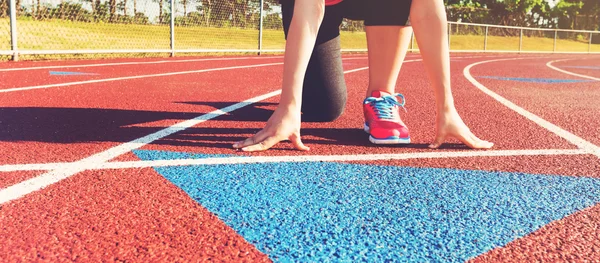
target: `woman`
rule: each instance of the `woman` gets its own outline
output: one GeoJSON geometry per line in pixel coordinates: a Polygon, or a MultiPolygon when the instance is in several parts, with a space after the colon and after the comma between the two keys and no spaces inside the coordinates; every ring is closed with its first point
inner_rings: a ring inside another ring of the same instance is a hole
{"type": "Polygon", "coordinates": [[[449,57],[446,14],[442,0],[385,0],[281,0],[284,25],[287,39],[284,60],[283,87],[279,105],[268,121],[265,128],[246,140],[235,143],[232,147],[246,151],[264,151],[283,140],[290,140],[298,150],[309,150],[300,139],[300,119],[315,121],[332,121],[342,114],[346,99],[346,90],[344,82],[340,51],[339,28],[343,18],[365,21],[369,61],[369,85],[363,105],[365,116],[365,131],[370,132],[370,141],[379,144],[411,143],[408,129],[399,117],[399,109],[404,103],[402,95],[394,93],[396,81],[407,50],[413,28],[434,90],[437,108],[437,135],[430,147],[437,148],[449,137],[457,138],[471,148],[484,149],[493,147],[493,143],[478,139],[464,123],[456,111],[451,93],[449,57]],[[408,24],[410,15],[412,29],[408,24]]]}

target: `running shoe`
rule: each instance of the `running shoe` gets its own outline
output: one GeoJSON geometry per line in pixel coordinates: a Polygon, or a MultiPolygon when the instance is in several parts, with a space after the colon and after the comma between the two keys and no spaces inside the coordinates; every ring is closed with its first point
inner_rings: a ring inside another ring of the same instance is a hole
{"type": "Polygon", "coordinates": [[[410,138],[408,129],[401,121],[399,113],[399,109],[402,108],[406,111],[404,107],[405,103],[404,95],[400,94],[392,95],[382,91],[373,91],[371,97],[365,98],[363,105],[365,119],[364,130],[370,134],[369,140],[375,144],[410,144],[410,138]],[[398,101],[400,98],[401,102],[398,101]]]}

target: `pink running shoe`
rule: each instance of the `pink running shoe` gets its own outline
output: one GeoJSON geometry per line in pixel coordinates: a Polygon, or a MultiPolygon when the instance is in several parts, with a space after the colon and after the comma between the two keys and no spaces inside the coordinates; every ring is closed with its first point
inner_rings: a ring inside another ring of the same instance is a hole
{"type": "Polygon", "coordinates": [[[393,96],[388,93],[381,91],[375,91],[370,95],[372,96],[365,99],[363,104],[365,120],[364,130],[371,135],[369,139],[374,144],[410,144],[410,138],[408,129],[402,122],[399,115],[399,108],[402,107],[404,109],[405,100],[403,94],[396,94],[393,96]],[[401,103],[399,103],[397,98],[401,98],[401,103]]]}

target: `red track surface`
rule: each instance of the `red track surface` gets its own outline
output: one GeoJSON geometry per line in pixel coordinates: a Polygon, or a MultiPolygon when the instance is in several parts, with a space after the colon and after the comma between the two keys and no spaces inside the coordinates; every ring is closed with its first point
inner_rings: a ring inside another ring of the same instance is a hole
{"type": "MultiPolygon", "coordinates": [[[[85,171],[46,188],[0,206],[0,262],[33,261],[202,261],[269,261],[265,256],[213,215],[151,169],[133,169],[85,171]]],[[[0,94],[0,148],[0,165],[75,161],[149,134],[171,125],[277,89],[281,82],[281,66],[263,67],[117,81],[4,93],[0,94]]],[[[491,79],[481,79],[476,76],[494,76],[532,78],[582,79],[552,70],[545,65],[548,61],[566,58],[573,60],[554,63],[555,66],[598,66],[598,57],[551,56],[494,62],[476,66],[470,71],[483,85],[525,109],[594,144],[600,144],[600,105],[600,86],[596,82],[551,84],[510,82],[491,79]]],[[[362,130],[361,104],[368,81],[367,71],[346,74],[349,97],[346,113],[333,123],[304,123],[303,141],[312,148],[309,153],[293,151],[289,143],[283,143],[273,150],[252,155],[295,155],[362,154],[430,152],[426,147],[434,135],[434,104],[422,64],[415,62],[404,64],[397,90],[407,97],[408,114],[402,115],[411,130],[414,144],[398,147],[375,147],[367,142],[367,136],[362,130]]],[[[516,113],[475,88],[463,75],[463,68],[473,63],[495,58],[460,58],[452,64],[453,88],[457,106],[465,121],[478,136],[496,143],[494,150],[577,149],[574,145],[516,113]]],[[[600,206],[597,205],[546,226],[530,235],[474,259],[478,262],[553,260],[576,261],[600,258],[600,206]]],[[[148,149],[207,153],[244,154],[231,149],[231,143],[251,135],[263,127],[278,99],[274,97],[209,121],[156,141],[140,149],[148,149]]],[[[281,62],[281,57],[264,59],[201,61],[196,62],[14,71],[0,71],[0,89],[87,80],[281,62]],[[100,73],[96,76],[50,76],[48,70],[100,73]]],[[[368,162],[372,164],[383,164],[552,174],[600,177],[600,163],[594,155],[550,156],[521,156],[420,159],[368,162]]],[[[112,61],[29,62],[0,64],[0,68],[26,67],[152,60],[127,59],[112,61]]],[[[44,172],[0,172],[0,189],[43,173],[44,172]]],[[[343,61],[347,70],[367,66],[366,58],[343,61]]],[[[600,70],[564,69],[576,73],[600,78],[600,70]]],[[[444,151],[463,151],[464,147],[455,142],[446,145],[444,151]]],[[[112,161],[138,160],[133,154],[124,154],[112,161]]]]}
{"type": "MultiPolygon", "coordinates": [[[[391,153],[429,151],[426,146],[431,142],[435,134],[434,119],[435,117],[433,95],[423,75],[424,67],[418,62],[405,65],[397,89],[406,95],[408,113],[404,119],[411,130],[413,144],[409,146],[389,147],[374,146],[366,140],[368,136],[361,130],[356,128],[362,126],[362,119],[356,116],[362,116],[361,105],[366,87],[368,71],[346,74],[349,92],[347,110],[341,118],[332,123],[306,123],[303,128],[304,141],[310,144],[312,150],[308,153],[290,151],[291,143],[286,147],[258,154],[269,155],[309,154],[380,153],[391,153]]],[[[545,149],[549,148],[562,149],[572,149],[574,146],[496,102],[488,96],[476,90],[472,86],[462,75],[462,67],[477,60],[464,60],[453,64],[453,78],[456,103],[466,123],[476,123],[472,129],[479,135],[496,143],[496,149],[545,149]],[[518,127],[520,131],[509,136],[498,131],[505,131],[507,127],[518,127]],[[490,116],[503,116],[500,118],[490,118],[490,116]],[[486,115],[481,115],[484,109],[486,115]]],[[[237,153],[229,146],[235,141],[249,136],[262,128],[270,113],[267,109],[274,109],[277,98],[266,103],[236,111],[232,116],[219,117],[215,122],[205,123],[143,148],[179,151],[190,151],[233,154],[237,153]],[[173,145],[161,145],[166,141],[180,142],[173,145]],[[185,142],[186,138],[193,138],[189,142],[185,142]]]]}
{"type": "Polygon", "coordinates": [[[277,89],[279,83],[280,67],[272,66],[258,68],[233,70],[220,72],[194,74],[178,77],[161,77],[34,90],[7,93],[2,95],[0,102],[3,106],[1,118],[6,128],[3,141],[9,141],[3,146],[14,154],[0,156],[0,163],[61,162],[79,160],[83,153],[94,153],[143,136],[180,121],[189,119],[242,100],[277,89]],[[256,75],[264,76],[262,82],[247,82],[256,75]],[[238,90],[246,90],[243,94],[238,90]]]}
{"type": "MultiPolygon", "coordinates": [[[[552,84],[532,83],[522,84],[514,82],[507,85],[507,81],[488,79],[481,79],[480,82],[509,100],[523,107],[548,121],[581,137],[597,145],[600,144],[600,118],[597,118],[600,107],[600,98],[599,85],[593,82],[571,83],[567,84],[561,83],[552,84]]],[[[485,76],[483,75],[518,77],[530,76],[531,72],[535,72],[535,78],[568,79],[582,79],[555,71],[545,66],[548,59],[525,59],[510,67],[498,67],[500,62],[484,64],[475,68],[473,72],[473,76],[485,76]]],[[[573,68],[564,68],[569,71],[573,71],[573,68]]],[[[590,61],[582,60],[588,63],[590,61]]],[[[560,67],[561,63],[556,65],[560,67]]]]}
{"type": "Polygon", "coordinates": [[[521,239],[515,241],[502,248],[495,249],[476,258],[471,262],[573,262],[596,262],[600,257],[600,205],[581,211],[561,220],[553,222],[543,227],[537,231],[521,239]]]}
{"type": "Polygon", "coordinates": [[[552,65],[574,73],[579,74],[586,75],[591,77],[600,78],[600,65],[597,60],[589,59],[591,60],[573,60],[567,59],[569,60],[559,61],[552,65]],[[572,67],[592,67],[595,69],[575,68],[572,67]]]}
{"type": "MultiPolygon", "coordinates": [[[[57,69],[55,68],[49,69],[43,68],[18,71],[19,78],[14,78],[16,71],[0,71],[0,78],[7,80],[0,83],[0,89],[20,87],[44,85],[60,83],[123,77],[142,75],[148,75],[208,69],[273,63],[282,61],[282,58],[273,58],[267,57],[262,59],[234,60],[210,60],[196,59],[199,61],[189,62],[175,62],[181,60],[176,60],[166,63],[131,65],[126,64],[95,67],[85,67],[57,69]],[[51,75],[48,71],[60,71],[99,74],[97,75],[51,75]]],[[[113,62],[102,62],[98,64],[107,64],[113,62]]],[[[190,81],[191,77],[182,77],[190,81]]],[[[169,77],[173,79],[179,77],[169,77]]],[[[119,63],[118,61],[113,63],[119,63]]]]}
{"type": "Polygon", "coordinates": [[[0,237],[2,262],[43,261],[53,262],[64,261],[85,261],[89,262],[112,261],[132,261],[146,262],[203,261],[253,262],[268,261],[267,257],[258,251],[217,218],[188,197],[179,189],[150,169],[140,170],[115,170],[96,172],[85,172],[23,199],[2,206],[0,218],[2,225],[0,237]]]}

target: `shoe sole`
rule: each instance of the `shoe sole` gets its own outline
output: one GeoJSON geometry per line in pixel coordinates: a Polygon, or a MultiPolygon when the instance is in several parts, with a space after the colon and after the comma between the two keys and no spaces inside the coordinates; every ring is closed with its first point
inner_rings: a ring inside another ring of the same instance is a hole
{"type": "MultiPolygon", "coordinates": [[[[390,137],[383,139],[378,139],[370,135],[369,140],[371,143],[376,144],[410,144],[410,137],[408,138],[390,137]]],[[[365,123],[364,125],[364,131],[369,134],[370,134],[370,128],[365,123]]]]}

